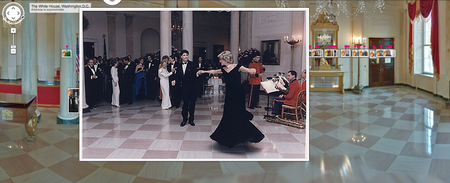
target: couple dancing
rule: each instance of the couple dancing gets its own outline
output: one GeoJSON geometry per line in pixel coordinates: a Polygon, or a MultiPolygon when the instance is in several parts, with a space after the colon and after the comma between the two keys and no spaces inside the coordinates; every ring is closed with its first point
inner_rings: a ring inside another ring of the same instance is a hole
{"type": "MultiPolygon", "coordinates": [[[[249,121],[253,119],[253,114],[246,110],[245,101],[245,93],[240,81],[241,81],[241,76],[240,72],[245,72],[251,74],[255,74],[256,70],[247,68],[239,64],[233,64],[233,54],[229,51],[224,51],[218,55],[222,68],[217,70],[211,70],[207,71],[203,70],[196,72],[197,76],[205,73],[210,74],[223,74],[223,76],[227,82],[226,87],[225,100],[222,119],[215,131],[210,136],[210,138],[216,141],[220,144],[231,148],[240,143],[252,142],[256,143],[261,141],[265,136],[249,121]]],[[[193,119],[196,95],[194,95],[189,97],[193,98],[194,104],[188,103],[183,103],[183,121],[180,126],[186,125],[188,104],[189,104],[189,123],[193,126],[193,119]]],[[[183,101],[186,102],[185,90],[183,86],[183,101]]],[[[182,55],[183,63],[186,59],[182,55]]],[[[190,77],[196,77],[194,75],[190,77]]]]}

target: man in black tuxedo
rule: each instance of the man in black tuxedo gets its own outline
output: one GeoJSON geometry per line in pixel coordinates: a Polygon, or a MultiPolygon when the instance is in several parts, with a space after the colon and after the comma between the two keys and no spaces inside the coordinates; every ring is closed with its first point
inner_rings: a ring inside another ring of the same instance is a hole
{"type": "Polygon", "coordinates": [[[181,104],[181,100],[182,94],[181,96],[180,79],[179,81],[180,75],[181,73],[177,72],[179,68],[182,68],[181,64],[178,62],[176,62],[176,57],[175,55],[171,55],[169,59],[170,62],[167,67],[168,72],[171,72],[174,67],[175,69],[175,71],[169,78],[170,91],[171,99],[172,106],[179,108],[180,102],[181,104]]]}
{"type": "Polygon", "coordinates": [[[152,100],[158,99],[160,88],[158,73],[160,62],[155,59],[151,58],[153,57],[149,55],[147,57],[147,63],[146,63],[144,68],[146,69],[146,76],[147,82],[146,80],[148,92],[146,98],[152,100]]]}
{"type": "Polygon", "coordinates": [[[89,106],[89,110],[90,109],[98,107],[96,104],[96,91],[97,87],[96,86],[97,84],[98,74],[94,69],[94,60],[89,58],[87,66],[84,68],[85,72],[84,71],[85,79],[85,84],[86,98],[86,102],[89,106]]]}
{"type": "Polygon", "coordinates": [[[188,50],[181,50],[181,62],[182,60],[181,66],[178,70],[180,77],[182,93],[183,103],[182,112],[183,120],[180,125],[181,127],[185,126],[188,120],[191,126],[195,126],[194,120],[194,116],[195,106],[197,95],[197,89],[196,85],[197,79],[197,66],[193,62],[188,60],[189,54],[188,50]],[[189,113],[189,119],[188,116],[188,111],[189,113]]]}
{"type": "Polygon", "coordinates": [[[119,76],[120,98],[120,103],[127,103],[131,105],[133,101],[133,86],[134,82],[135,70],[136,65],[133,63],[131,63],[128,57],[124,57],[124,66],[122,70],[122,74],[119,76]]]}

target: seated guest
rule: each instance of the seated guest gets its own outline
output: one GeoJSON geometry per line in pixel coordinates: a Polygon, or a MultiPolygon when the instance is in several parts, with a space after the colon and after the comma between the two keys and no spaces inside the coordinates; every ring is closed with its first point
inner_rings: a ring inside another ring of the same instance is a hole
{"type": "Polygon", "coordinates": [[[285,95],[280,95],[279,97],[275,97],[273,101],[273,114],[277,115],[281,114],[281,109],[283,104],[294,106],[296,105],[297,99],[298,94],[302,91],[301,87],[300,83],[296,80],[297,72],[292,70],[288,72],[287,77],[290,83],[288,93],[285,95]]]}

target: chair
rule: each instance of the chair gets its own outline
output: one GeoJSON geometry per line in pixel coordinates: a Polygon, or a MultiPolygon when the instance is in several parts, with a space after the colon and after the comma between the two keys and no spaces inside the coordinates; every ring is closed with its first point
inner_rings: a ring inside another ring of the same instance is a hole
{"type": "Polygon", "coordinates": [[[57,68],[55,72],[54,82],[55,84],[60,81],[60,68],[57,68]]]}
{"type": "Polygon", "coordinates": [[[284,114],[293,115],[295,115],[297,123],[299,122],[298,117],[298,115],[301,115],[302,121],[303,122],[304,122],[304,118],[302,114],[302,110],[306,112],[305,106],[307,105],[301,105],[306,103],[302,100],[306,97],[306,92],[304,91],[300,91],[297,97],[297,99],[296,106],[292,106],[283,104],[282,106],[281,117],[285,118],[284,117],[284,114]],[[295,112],[285,112],[285,110],[292,110],[295,112]]]}
{"type": "Polygon", "coordinates": [[[225,83],[223,83],[219,85],[219,94],[220,92],[221,90],[223,94],[224,93],[225,93],[226,90],[225,83]]]}
{"type": "Polygon", "coordinates": [[[214,90],[214,86],[211,84],[205,84],[204,86],[204,90],[205,94],[213,94],[214,90]]]}

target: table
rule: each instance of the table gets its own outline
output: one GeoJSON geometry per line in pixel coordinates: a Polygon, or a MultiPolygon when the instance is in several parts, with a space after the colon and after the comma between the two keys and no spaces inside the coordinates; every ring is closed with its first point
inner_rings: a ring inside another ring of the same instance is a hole
{"type": "Polygon", "coordinates": [[[344,72],[342,71],[314,71],[310,70],[309,74],[310,84],[310,91],[340,91],[343,95],[344,91],[344,72]],[[312,79],[310,79],[314,77],[339,77],[339,86],[337,87],[311,87],[312,79]]]}
{"type": "Polygon", "coordinates": [[[218,78],[211,78],[208,80],[208,84],[213,85],[213,94],[219,94],[219,87],[222,83],[222,79],[218,78]]]}
{"type": "Polygon", "coordinates": [[[25,124],[25,129],[28,135],[27,138],[28,141],[35,141],[34,134],[37,124],[37,115],[35,112],[37,108],[37,101],[35,95],[30,95],[12,94],[0,93],[0,122],[4,122],[23,123],[25,124]]]}

